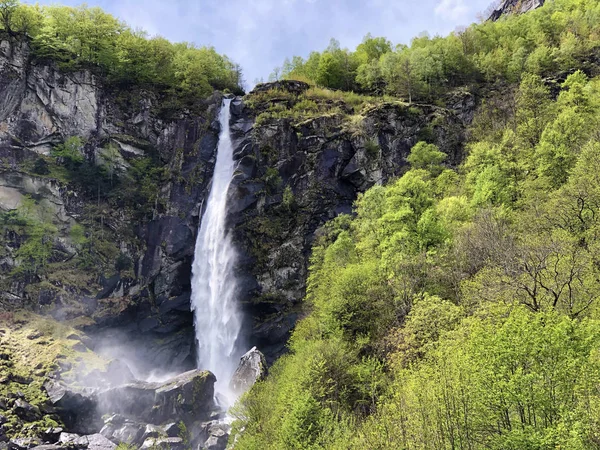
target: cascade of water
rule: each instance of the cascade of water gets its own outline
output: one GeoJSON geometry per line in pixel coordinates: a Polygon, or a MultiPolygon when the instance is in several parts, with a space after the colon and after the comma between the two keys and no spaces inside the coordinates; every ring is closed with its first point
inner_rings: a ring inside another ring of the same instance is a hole
{"type": "Polygon", "coordinates": [[[241,318],[236,302],[237,285],[234,272],[234,265],[236,254],[230,235],[226,229],[227,205],[227,195],[234,171],[233,150],[230,133],[230,99],[224,99],[219,118],[221,128],[211,189],[197,238],[192,273],[192,292],[191,303],[194,314],[195,331],[198,348],[197,360],[198,368],[210,370],[217,376],[216,391],[226,396],[230,396],[228,386],[239,359],[235,344],[241,329],[241,318]]]}

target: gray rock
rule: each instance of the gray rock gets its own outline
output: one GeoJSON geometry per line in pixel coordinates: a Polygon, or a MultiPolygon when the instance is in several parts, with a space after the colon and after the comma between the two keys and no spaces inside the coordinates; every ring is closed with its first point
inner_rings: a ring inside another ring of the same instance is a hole
{"type": "Polygon", "coordinates": [[[58,427],[53,427],[46,429],[42,434],[41,432],[40,437],[46,442],[53,444],[57,443],[60,438],[60,436],[64,431],[62,428],[58,427]]]}
{"type": "Polygon", "coordinates": [[[179,437],[180,433],[181,433],[180,424],[178,423],[173,422],[168,424],[167,424],[163,427],[165,432],[168,437],[179,437]]]}
{"type": "Polygon", "coordinates": [[[244,355],[241,357],[240,362],[230,382],[230,387],[236,394],[240,395],[249,390],[257,381],[261,380],[266,376],[268,372],[266,360],[263,354],[254,347],[244,355]]]}
{"type": "Polygon", "coordinates": [[[79,434],[73,433],[62,432],[59,437],[58,442],[60,444],[67,445],[65,444],[70,444],[74,446],[79,446],[78,441],[81,437],[79,434]]]}
{"type": "Polygon", "coordinates": [[[118,446],[105,437],[100,434],[91,434],[93,435],[82,436],[77,439],[73,442],[75,446],[82,448],[86,448],[89,450],[113,450],[118,446]]]}
{"type": "Polygon", "coordinates": [[[203,446],[203,450],[224,450],[226,449],[229,437],[229,427],[224,424],[218,424],[210,427],[208,432],[209,436],[203,446]]]}
{"type": "Polygon", "coordinates": [[[29,450],[67,450],[69,447],[57,445],[58,444],[43,444],[45,445],[40,445],[32,448],[29,450]]]}
{"type": "Polygon", "coordinates": [[[37,446],[41,445],[42,443],[40,439],[35,437],[29,437],[27,438],[17,438],[9,440],[9,448],[16,450],[25,450],[37,446]]]}
{"type": "Polygon", "coordinates": [[[13,412],[20,418],[25,421],[32,422],[40,419],[42,415],[38,407],[30,404],[22,399],[17,399],[14,404],[13,408],[13,412]]]}
{"type": "Polygon", "coordinates": [[[545,0],[503,0],[500,4],[491,14],[488,20],[493,21],[497,21],[502,17],[506,15],[515,14],[522,14],[527,12],[538,8],[544,5],[545,0]]]}
{"type": "Polygon", "coordinates": [[[160,436],[164,436],[166,433],[163,427],[151,424],[147,424],[144,430],[142,437],[142,442],[144,442],[149,438],[157,438],[160,436]]]}
{"type": "Polygon", "coordinates": [[[140,425],[132,423],[127,423],[119,427],[114,430],[110,437],[101,432],[101,434],[115,442],[123,442],[127,444],[136,444],[142,442],[141,438],[144,433],[144,428],[140,425]]]}
{"type": "Polygon", "coordinates": [[[96,390],[92,389],[80,389],[67,385],[62,382],[54,380],[50,380],[43,385],[52,406],[56,408],[58,413],[69,430],[76,431],[83,434],[98,432],[102,426],[102,422],[97,410],[97,403],[96,390]]]}
{"type": "Polygon", "coordinates": [[[191,417],[201,417],[209,415],[214,405],[214,384],[216,379],[212,373],[205,371],[193,370],[177,376],[163,383],[136,382],[106,390],[98,393],[98,407],[100,411],[124,414],[142,422],[159,424],[174,420],[181,420],[191,417]]]}
{"type": "Polygon", "coordinates": [[[146,439],[143,444],[140,448],[141,450],[152,449],[156,448],[168,450],[185,450],[185,445],[182,438],[176,437],[164,437],[162,438],[150,438],[146,439]]]}

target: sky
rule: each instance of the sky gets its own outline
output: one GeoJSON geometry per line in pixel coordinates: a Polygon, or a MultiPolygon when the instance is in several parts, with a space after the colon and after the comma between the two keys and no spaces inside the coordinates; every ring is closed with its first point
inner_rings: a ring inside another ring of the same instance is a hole
{"type": "MultiPolygon", "coordinates": [[[[253,86],[256,80],[267,79],[274,68],[281,65],[286,57],[297,55],[305,57],[312,51],[325,49],[331,38],[336,38],[343,48],[354,49],[367,33],[388,38],[395,44],[408,44],[412,38],[422,33],[445,35],[460,27],[477,21],[479,14],[487,8],[492,0],[195,0],[87,0],[88,6],[98,6],[123,20],[134,28],[141,28],[153,35],[160,35],[172,41],[184,41],[211,46],[242,66],[247,86],[253,86]]],[[[82,0],[41,0],[41,4],[60,3],[70,5],[82,4],[82,0]]]]}

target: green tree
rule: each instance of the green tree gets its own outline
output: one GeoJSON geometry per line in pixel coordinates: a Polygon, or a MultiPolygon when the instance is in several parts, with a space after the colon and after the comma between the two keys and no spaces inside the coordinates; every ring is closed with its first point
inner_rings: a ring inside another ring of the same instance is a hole
{"type": "Polygon", "coordinates": [[[410,154],[407,158],[407,161],[413,169],[423,169],[428,171],[434,176],[439,174],[442,170],[442,163],[446,160],[447,156],[445,153],[441,152],[437,146],[432,144],[428,144],[425,142],[418,142],[411,150],[410,154]]]}

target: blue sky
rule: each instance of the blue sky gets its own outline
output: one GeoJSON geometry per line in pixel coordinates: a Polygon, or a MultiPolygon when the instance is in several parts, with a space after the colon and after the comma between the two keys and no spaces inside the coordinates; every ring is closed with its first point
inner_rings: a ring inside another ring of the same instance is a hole
{"type": "MultiPolygon", "coordinates": [[[[99,6],[135,27],[143,28],[152,35],[160,35],[174,41],[187,41],[212,46],[243,66],[246,83],[252,87],[255,79],[267,79],[273,68],[280,65],[286,56],[300,55],[305,57],[313,50],[323,50],[332,37],[338,39],[343,47],[354,49],[368,32],[376,36],[385,36],[394,43],[409,43],[411,38],[425,31],[432,35],[439,34],[444,35],[463,25],[467,25],[477,20],[479,14],[489,6],[491,0],[200,0],[193,1],[176,0],[87,0],[88,6],[99,6]]],[[[40,0],[41,4],[60,3],[77,6],[81,1],[70,0],[54,1],[40,0]]]]}

